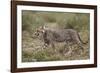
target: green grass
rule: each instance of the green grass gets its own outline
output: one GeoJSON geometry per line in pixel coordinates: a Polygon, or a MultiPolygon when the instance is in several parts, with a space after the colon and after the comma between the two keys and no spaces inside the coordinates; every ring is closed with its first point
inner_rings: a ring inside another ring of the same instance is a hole
{"type": "Polygon", "coordinates": [[[23,10],[22,13],[22,25],[23,23],[22,27],[24,31],[25,30],[29,32],[30,32],[34,31],[34,29],[42,25],[46,25],[44,24],[48,25],[48,23],[56,23],[58,27],[59,26],[61,28],[72,28],[78,30],[76,31],[86,30],[90,29],[89,28],[90,19],[89,21],[90,15],[87,13],[69,13],[65,12],[67,13],[62,12],[64,13],[60,12],[42,12],[28,11],[23,10]]]}

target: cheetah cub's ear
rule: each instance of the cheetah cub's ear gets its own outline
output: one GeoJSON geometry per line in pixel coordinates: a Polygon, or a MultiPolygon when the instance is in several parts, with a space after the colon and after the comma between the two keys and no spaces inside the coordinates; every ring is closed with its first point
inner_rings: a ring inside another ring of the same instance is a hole
{"type": "Polygon", "coordinates": [[[43,27],[44,30],[48,30],[49,28],[50,27],[46,26],[46,23],[43,27]]]}
{"type": "Polygon", "coordinates": [[[45,33],[46,27],[47,26],[42,26],[42,32],[45,33]]]}
{"type": "Polygon", "coordinates": [[[45,31],[45,27],[44,26],[40,26],[39,29],[40,32],[44,33],[45,31]]]}

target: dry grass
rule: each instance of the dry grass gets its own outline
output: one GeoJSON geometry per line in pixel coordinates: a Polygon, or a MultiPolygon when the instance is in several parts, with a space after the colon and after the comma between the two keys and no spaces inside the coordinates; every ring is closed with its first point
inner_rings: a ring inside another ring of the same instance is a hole
{"type": "MultiPolygon", "coordinates": [[[[46,47],[48,48],[43,48],[43,44],[45,44],[41,41],[43,40],[40,40],[37,38],[34,39],[29,36],[30,35],[24,36],[29,33],[27,32],[25,33],[24,31],[23,36],[23,43],[22,56],[22,60],[23,62],[27,62],[28,60],[28,62],[41,61],[49,61],[64,60],[80,60],[89,59],[89,45],[88,47],[89,43],[88,42],[85,46],[84,44],[84,51],[81,50],[78,45],[74,44],[71,46],[66,46],[66,49],[65,46],[66,43],[62,42],[63,43],[55,43],[55,46],[57,47],[53,48],[50,46],[46,47]],[[68,50],[72,49],[71,50],[71,51],[68,50]]],[[[86,35],[85,37],[84,35],[83,39],[87,39],[86,35]]],[[[82,37],[82,34],[81,35],[82,37]]]]}

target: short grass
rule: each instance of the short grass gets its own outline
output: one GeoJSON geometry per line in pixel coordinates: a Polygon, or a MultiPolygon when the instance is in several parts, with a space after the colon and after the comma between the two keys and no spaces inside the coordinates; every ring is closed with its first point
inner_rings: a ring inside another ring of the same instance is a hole
{"type": "MultiPolygon", "coordinates": [[[[39,61],[37,62],[42,61],[51,61],[66,60],[82,60],[89,59],[89,43],[85,44],[84,47],[84,51],[81,50],[78,45],[74,44],[73,45],[68,47],[66,45],[66,49],[65,46],[66,43],[55,43],[55,48],[53,48],[50,46],[49,46],[45,48],[43,48],[43,44],[44,44],[41,39],[40,41],[38,38],[34,39],[29,36],[29,35],[25,37],[25,35],[29,32],[23,34],[24,38],[23,36],[23,41],[22,56],[22,61],[25,62],[35,62],[39,61]],[[71,53],[68,53],[69,51],[70,48],[72,50],[71,53]]],[[[83,39],[86,39],[87,37],[88,36],[84,36],[83,39]]],[[[80,35],[82,36],[82,32],[80,35]]],[[[84,41],[85,43],[85,40],[84,41]]]]}

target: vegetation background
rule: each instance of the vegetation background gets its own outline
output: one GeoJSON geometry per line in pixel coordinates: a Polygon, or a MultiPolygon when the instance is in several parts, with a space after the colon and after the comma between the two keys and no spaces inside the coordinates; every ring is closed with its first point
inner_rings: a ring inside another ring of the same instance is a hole
{"type": "Polygon", "coordinates": [[[55,47],[56,52],[55,53],[54,48],[49,47],[45,49],[42,49],[43,43],[43,41],[37,38],[32,38],[33,35],[36,29],[41,26],[45,25],[51,28],[55,28],[68,29],[66,28],[74,29],[79,32],[79,34],[83,42],[87,41],[89,37],[89,30],[90,18],[90,14],[88,13],[80,13],[58,12],[51,12],[35,11],[23,10],[22,13],[22,62],[31,62],[48,61],[65,60],[80,60],[89,59],[89,42],[85,45],[84,46],[85,49],[84,52],[81,52],[79,47],[76,44],[72,46],[71,47],[72,52],[69,54],[67,54],[69,48],[65,49],[64,47],[64,43],[57,43],[56,45],[56,49],[55,47]]]}

